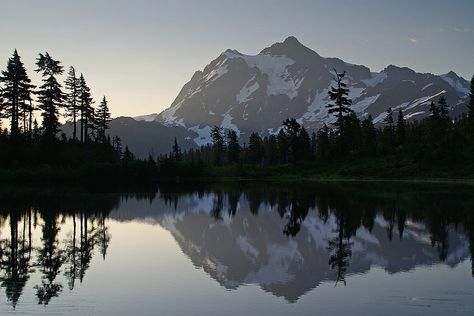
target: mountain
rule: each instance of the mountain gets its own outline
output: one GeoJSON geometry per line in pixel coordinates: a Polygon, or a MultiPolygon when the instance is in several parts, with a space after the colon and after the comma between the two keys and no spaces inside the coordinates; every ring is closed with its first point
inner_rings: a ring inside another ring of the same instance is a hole
{"type": "Polygon", "coordinates": [[[315,130],[323,124],[334,122],[334,117],[328,114],[326,107],[328,103],[327,91],[333,82],[334,70],[347,71],[346,81],[350,89],[350,97],[353,101],[353,109],[360,118],[371,114],[376,124],[380,124],[386,116],[386,112],[389,106],[395,111],[402,110],[405,117],[410,121],[422,119],[428,115],[429,103],[438,99],[442,95],[446,96],[453,118],[466,110],[469,82],[452,72],[440,76],[428,73],[418,73],[408,68],[391,65],[379,72],[373,72],[366,66],[347,63],[337,58],[327,58],[304,46],[294,37],[289,37],[284,41],[263,49],[258,55],[246,55],[234,50],[226,50],[202,70],[195,72],[190,81],[185,84],[171,106],[156,116],[156,121],[170,127],[182,127],[194,133],[194,142],[199,145],[209,142],[209,131],[211,126],[216,125],[237,131],[245,141],[250,131],[257,131],[265,134],[277,132],[283,120],[292,116],[310,130],[315,130]]]}

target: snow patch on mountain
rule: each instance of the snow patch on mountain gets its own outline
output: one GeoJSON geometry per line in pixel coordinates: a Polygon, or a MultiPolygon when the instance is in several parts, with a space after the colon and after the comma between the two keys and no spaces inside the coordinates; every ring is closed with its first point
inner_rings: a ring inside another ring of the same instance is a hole
{"type": "Polygon", "coordinates": [[[434,83],[430,83],[426,85],[420,90],[423,91],[429,87],[434,85],[432,84],[434,83]]]}
{"type": "Polygon", "coordinates": [[[444,74],[446,75],[441,75],[441,78],[451,86],[459,92],[467,96],[469,93],[469,89],[467,85],[463,85],[463,84],[459,78],[454,78],[448,74],[444,74]]]}
{"type": "Polygon", "coordinates": [[[326,107],[328,100],[328,89],[325,89],[321,92],[317,92],[314,98],[312,103],[308,106],[307,111],[302,115],[301,120],[306,121],[312,122],[314,121],[323,119],[327,117],[328,115],[326,107]]]}
{"type": "Polygon", "coordinates": [[[377,101],[377,100],[380,96],[380,94],[375,95],[370,97],[367,97],[363,99],[352,105],[352,109],[357,113],[364,113],[365,110],[371,105],[377,101]]]}
{"type": "Polygon", "coordinates": [[[211,131],[211,127],[209,126],[199,127],[201,126],[195,126],[188,128],[188,129],[198,134],[198,136],[192,140],[199,146],[202,146],[211,143],[210,133],[211,131]]]}
{"type": "Polygon", "coordinates": [[[238,127],[234,124],[232,123],[233,117],[227,112],[228,113],[224,114],[223,119],[221,125],[221,127],[225,129],[229,129],[234,130],[237,134],[237,136],[240,136],[240,131],[238,127]]]}
{"type": "Polygon", "coordinates": [[[158,115],[158,113],[152,113],[152,114],[137,116],[133,117],[134,120],[139,121],[151,122],[155,120],[158,115]]]}
{"type": "Polygon", "coordinates": [[[252,85],[248,85],[255,79],[255,75],[252,79],[247,82],[236,97],[238,103],[241,104],[247,102],[252,94],[259,89],[260,86],[259,86],[258,82],[255,81],[252,85]]]}
{"type": "Polygon", "coordinates": [[[374,87],[381,83],[388,78],[387,73],[383,72],[379,72],[381,73],[372,73],[372,78],[370,79],[362,80],[363,84],[364,82],[367,87],[374,87]]]}
{"type": "Polygon", "coordinates": [[[211,70],[203,79],[207,82],[214,81],[218,79],[228,72],[228,70],[227,65],[223,65],[219,67],[219,68],[211,70]]]}
{"type": "Polygon", "coordinates": [[[267,95],[286,95],[291,99],[295,98],[298,94],[298,89],[305,78],[293,78],[289,75],[287,67],[294,64],[294,60],[286,56],[276,56],[268,54],[250,55],[238,54],[228,51],[224,53],[228,58],[241,58],[250,66],[248,67],[256,68],[267,77],[269,83],[267,86],[267,95]]]}

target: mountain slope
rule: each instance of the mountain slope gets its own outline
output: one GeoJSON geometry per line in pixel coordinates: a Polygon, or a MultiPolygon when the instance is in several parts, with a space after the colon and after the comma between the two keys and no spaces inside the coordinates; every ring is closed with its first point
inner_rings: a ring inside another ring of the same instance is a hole
{"type": "Polygon", "coordinates": [[[213,125],[235,130],[245,139],[248,132],[275,133],[283,120],[290,116],[296,118],[310,130],[318,128],[324,123],[333,123],[335,118],[328,114],[326,106],[328,102],[327,91],[332,83],[334,69],[347,71],[347,79],[354,110],[361,117],[371,114],[376,124],[382,122],[389,106],[396,111],[401,108],[407,120],[420,119],[428,115],[429,103],[441,95],[445,95],[451,108],[451,115],[455,116],[465,111],[465,105],[467,100],[468,82],[452,72],[442,76],[418,73],[410,69],[390,65],[379,73],[371,72],[368,67],[346,63],[338,58],[325,58],[303,45],[295,37],[289,37],[284,42],[275,44],[263,50],[257,55],[246,55],[234,50],[227,50],[214,60],[202,71],[197,71],[188,83],[184,86],[171,106],[157,116],[156,121],[168,126],[180,126],[199,134],[193,139],[199,146],[209,141],[208,132],[213,125]]]}

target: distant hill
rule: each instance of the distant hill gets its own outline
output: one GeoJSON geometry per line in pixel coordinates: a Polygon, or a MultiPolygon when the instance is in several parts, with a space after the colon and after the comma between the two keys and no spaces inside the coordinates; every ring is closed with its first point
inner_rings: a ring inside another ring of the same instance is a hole
{"type": "MultiPolygon", "coordinates": [[[[154,156],[170,152],[174,141],[175,136],[183,149],[187,149],[198,146],[191,140],[197,136],[197,134],[182,127],[178,126],[169,127],[155,121],[138,121],[130,117],[119,117],[112,120],[110,124],[110,128],[108,134],[112,136],[117,136],[121,138],[124,148],[127,144],[130,150],[139,157],[146,158],[150,153],[154,156]]],[[[68,136],[72,135],[72,124],[66,124],[61,128],[68,136]]]]}

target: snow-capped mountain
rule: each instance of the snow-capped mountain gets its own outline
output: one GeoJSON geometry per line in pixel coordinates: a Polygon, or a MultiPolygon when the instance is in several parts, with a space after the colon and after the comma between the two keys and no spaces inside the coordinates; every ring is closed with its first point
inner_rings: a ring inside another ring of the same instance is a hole
{"type": "Polygon", "coordinates": [[[429,102],[436,101],[441,95],[445,95],[451,108],[451,115],[455,116],[465,111],[469,86],[467,81],[452,72],[440,76],[428,73],[418,73],[408,68],[403,68],[391,65],[379,72],[371,72],[368,67],[347,63],[337,58],[325,58],[303,45],[295,37],[289,37],[284,42],[275,44],[263,50],[258,55],[246,55],[234,50],[225,51],[201,71],[197,71],[181,91],[170,107],[159,114],[155,120],[168,126],[181,126],[195,133],[194,141],[199,145],[209,142],[209,131],[211,126],[216,125],[235,130],[244,138],[250,132],[275,133],[285,118],[294,117],[310,130],[318,129],[324,123],[334,122],[334,117],[328,114],[326,107],[328,100],[327,92],[332,83],[334,69],[347,72],[346,82],[348,83],[354,111],[361,117],[371,114],[376,123],[381,123],[389,106],[395,111],[402,110],[405,117],[409,120],[421,119],[428,115],[429,102]]]}

